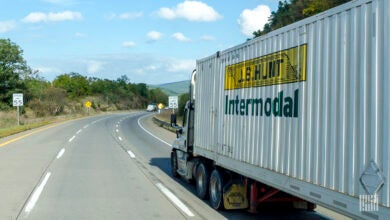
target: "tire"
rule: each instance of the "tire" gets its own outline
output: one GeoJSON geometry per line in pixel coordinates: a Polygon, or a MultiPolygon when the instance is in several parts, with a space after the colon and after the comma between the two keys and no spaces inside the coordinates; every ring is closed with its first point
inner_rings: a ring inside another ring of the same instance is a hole
{"type": "Polygon", "coordinates": [[[223,209],[223,187],[224,183],[222,175],[217,169],[214,169],[211,174],[209,184],[210,182],[209,188],[209,192],[210,204],[212,207],[213,208],[217,210],[219,209],[223,209]]]}
{"type": "Polygon", "coordinates": [[[172,151],[171,154],[171,172],[173,177],[179,177],[179,173],[176,171],[178,170],[177,159],[176,151],[172,151]]]}
{"type": "Polygon", "coordinates": [[[208,193],[209,177],[209,173],[207,167],[201,162],[198,166],[196,170],[196,178],[195,180],[196,184],[196,188],[197,196],[202,199],[207,199],[208,193]]]}

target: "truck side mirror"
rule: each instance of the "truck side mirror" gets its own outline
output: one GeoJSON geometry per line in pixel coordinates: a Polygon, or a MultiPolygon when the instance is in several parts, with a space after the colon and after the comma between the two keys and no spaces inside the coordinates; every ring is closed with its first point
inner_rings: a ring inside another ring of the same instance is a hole
{"type": "Polygon", "coordinates": [[[180,128],[176,130],[176,135],[178,139],[183,132],[183,129],[181,128],[180,128]]]}
{"type": "Polygon", "coordinates": [[[171,114],[170,121],[171,126],[174,127],[177,125],[177,119],[176,114],[171,114]]]}

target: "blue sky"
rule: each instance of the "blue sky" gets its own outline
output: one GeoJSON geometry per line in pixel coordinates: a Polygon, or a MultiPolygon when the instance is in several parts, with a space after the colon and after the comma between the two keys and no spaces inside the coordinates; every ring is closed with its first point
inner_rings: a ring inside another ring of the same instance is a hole
{"type": "Polygon", "coordinates": [[[9,38],[23,49],[23,55],[29,66],[39,71],[39,75],[50,81],[60,74],[74,72],[90,77],[116,79],[126,74],[132,83],[139,83],[156,84],[188,80],[191,72],[195,67],[195,60],[211,55],[216,52],[245,42],[247,38],[252,37],[251,33],[263,26],[271,12],[277,9],[278,0],[207,0],[199,1],[173,0],[169,1],[147,0],[140,1],[130,0],[106,1],[100,0],[0,0],[1,4],[0,13],[0,38],[9,38]]]}

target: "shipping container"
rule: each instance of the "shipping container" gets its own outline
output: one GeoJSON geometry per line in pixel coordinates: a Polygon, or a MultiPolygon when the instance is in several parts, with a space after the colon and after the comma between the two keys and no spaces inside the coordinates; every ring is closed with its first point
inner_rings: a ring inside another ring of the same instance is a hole
{"type": "Polygon", "coordinates": [[[212,161],[214,165],[232,171],[313,203],[318,204],[355,218],[376,219],[390,219],[390,164],[389,160],[390,150],[390,116],[390,0],[361,0],[351,2],[277,30],[234,47],[197,61],[195,90],[193,155],[206,158],[212,161]]]}

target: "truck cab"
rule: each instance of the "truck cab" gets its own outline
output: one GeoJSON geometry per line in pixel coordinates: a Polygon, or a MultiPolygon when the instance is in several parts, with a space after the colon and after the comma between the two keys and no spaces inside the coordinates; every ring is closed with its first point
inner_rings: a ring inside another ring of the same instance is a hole
{"type": "Polygon", "coordinates": [[[190,88],[190,100],[186,102],[182,123],[182,127],[178,127],[176,132],[177,138],[172,145],[173,148],[171,156],[172,172],[173,176],[181,176],[190,181],[193,177],[194,160],[192,160],[193,156],[194,130],[194,126],[195,104],[194,95],[195,79],[196,71],[194,70],[192,74],[192,78],[190,88]]]}

